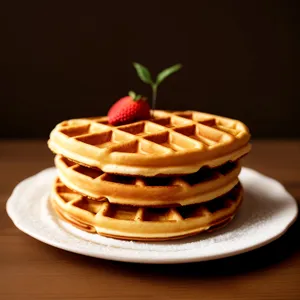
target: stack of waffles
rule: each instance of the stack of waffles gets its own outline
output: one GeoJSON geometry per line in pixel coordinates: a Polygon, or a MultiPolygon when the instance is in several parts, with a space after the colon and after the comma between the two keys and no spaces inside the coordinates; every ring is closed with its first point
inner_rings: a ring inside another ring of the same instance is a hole
{"type": "Polygon", "coordinates": [[[107,117],[99,117],[67,120],[59,124],[52,130],[48,144],[50,149],[56,154],[55,160],[58,176],[55,181],[50,199],[54,209],[61,218],[82,230],[110,237],[122,239],[152,241],[166,240],[185,237],[204,231],[209,231],[226,225],[235,215],[242,201],[243,191],[238,176],[241,170],[241,158],[252,149],[249,143],[250,135],[248,129],[242,122],[214,115],[194,111],[172,112],[154,110],[150,119],[119,126],[109,125],[107,117]]]}

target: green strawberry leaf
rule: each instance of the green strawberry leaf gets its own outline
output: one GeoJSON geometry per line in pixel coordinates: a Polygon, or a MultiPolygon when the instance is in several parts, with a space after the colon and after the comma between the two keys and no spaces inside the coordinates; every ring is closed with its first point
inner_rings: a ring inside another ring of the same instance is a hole
{"type": "Polygon", "coordinates": [[[137,94],[133,91],[129,91],[128,95],[133,99],[135,99],[136,95],[137,94]]]}
{"type": "Polygon", "coordinates": [[[148,69],[144,66],[140,64],[135,62],[133,65],[135,68],[139,77],[143,82],[148,84],[153,85],[153,81],[151,77],[151,75],[148,69]]]}
{"type": "Polygon", "coordinates": [[[181,64],[177,64],[172,66],[168,68],[167,68],[159,73],[156,78],[156,84],[157,86],[164,80],[169,76],[174,73],[181,69],[182,67],[182,65],[181,64]]]}
{"type": "Polygon", "coordinates": [[[129,91],[128,95],[132,98],[133,101],[144,100],[145,100],[147,99],[140,94],[137,94],[133,91],[129,91]]]}

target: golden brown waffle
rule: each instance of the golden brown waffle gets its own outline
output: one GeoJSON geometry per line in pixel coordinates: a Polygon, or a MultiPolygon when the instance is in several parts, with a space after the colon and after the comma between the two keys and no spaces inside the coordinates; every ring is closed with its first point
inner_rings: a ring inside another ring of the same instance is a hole
{"type": "Polygon", "coordinates": [[[137,177],[117,175],[105,173],[99,170],[88,168],[73,162],[59,155],[55,156],[55,164],[57,168],[59,178],[67,187],[91,198],[97,199],[101,201],[104,197],[111,203],[139,206],[157,207],[160,206],[174,206],[187,205],[204,202],[218,197],[230,191],[238,182],[238,178],[241,168],[239,163],[228,163],[215,169],[203,168],[196,173],[174,177],[151,177],[137,177]]]}
{"type": "Polygon", "coordinates": [[[107,201],[98,201],[92,200],[77,193],[72,191],[57,179],[55,182],[51,197],[51,202],[54,208],[61,217],[80,229],[90,232],[114,238],[134,240],[165,240],[185,237],[223,225],[230,221],[235,214],[242,200],[243,191],[241,185],[237,184],[230,192],[223,196],[205,203],[179,207],[175,208],[151,208],[128,206],[112,204],[107,201]]]}
{"type": "Polygon", "coordinates": [[[150,177],[162,174],[188,174],[197,172],[202,166],[217,167],[229,161],[235,161],[249,152],[251,148],[249,143],[250,135],[248,129],[242,122],[214,115],[194,111],[178,112],[153,111],[151,120],[142,121],[121,126],[109,126],[107,117],[99,117],[68,120],[59,124],[52,130],[48,144],[51,150],[83,165],[98,168],[107,173],[137,175],[150,177]]]}

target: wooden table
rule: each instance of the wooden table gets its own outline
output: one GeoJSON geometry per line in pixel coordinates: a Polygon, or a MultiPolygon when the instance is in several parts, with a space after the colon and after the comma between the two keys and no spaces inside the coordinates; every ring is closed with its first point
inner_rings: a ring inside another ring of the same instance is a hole
{"type": "MultiPolygon", "coordinates": [[[[15,299],[77,299],[177,299],[276,299],[281,300],[300,299],[300,254],[299,250],[300,222],[296,222],[282,238],[262,248],[234,257],[207,262],[179,265],[146,265],[114,262],[91,258],[67,252],[44,244],[19,231],[6,216],[5,203],[15,185],[23,179],[53,164],[53,156],[47,148],[44,141],[1,141],[0,146],[0,244],[0,299],[6,300],[15,299]]],[[[255,169],[282,182],[290,193],[300,202],[300,141],[254,141],[252,153],[245,160],[245,165],[255,169]]]]}

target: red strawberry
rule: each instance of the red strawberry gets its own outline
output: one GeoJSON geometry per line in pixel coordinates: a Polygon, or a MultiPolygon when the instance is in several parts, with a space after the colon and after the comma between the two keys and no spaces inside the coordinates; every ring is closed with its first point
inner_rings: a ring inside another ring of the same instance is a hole
{"type": "Polygon", "coordinates": [[[109,110],[108,115],[109,124],[114,125],[118,125],[130,123],[134,121],[144,120],[150,118],[150,107],[147,101],[147,99],[139,95],[134,95],[136,94],[130,91],[130,96],[123,97],[114,104],[109,110]]]}

